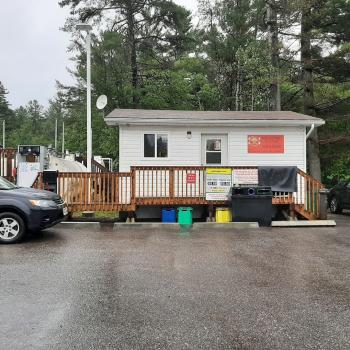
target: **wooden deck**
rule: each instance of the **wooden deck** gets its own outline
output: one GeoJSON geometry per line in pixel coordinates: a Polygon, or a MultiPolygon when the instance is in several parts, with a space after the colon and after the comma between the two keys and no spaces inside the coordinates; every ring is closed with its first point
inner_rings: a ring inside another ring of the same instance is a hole
{"type": "MultiPolygon", "coordinates": [[[[135,211],[137,207],[144,206],[207,205],[227,205],[227,202],[214,202],[206,200],[205,191],[205,175],[206,167],[198,166],[170,167],[161,167],[132,167],[130,172],[118,173],[73,173],[63,172],[58,174],[58,192],[67,203],[70,212],[83,211],[135,211]],[[187,174],[196,174],[194,183],[186,182],[187,174]]],[[[298,184],[298,191],[293,193],[275,192],[273,198],[273,205],[286,205],[306,218],[310,219],[319,217],[320,200],[319,191],[324,185],[302,171],[298,170],[297,180],[298,184]]],[[[41,173],[33,187],[45,189],[41,173]]],[[[231,167],[233,171],[237,169],[250,169],[255,167],[231,167]]]]}

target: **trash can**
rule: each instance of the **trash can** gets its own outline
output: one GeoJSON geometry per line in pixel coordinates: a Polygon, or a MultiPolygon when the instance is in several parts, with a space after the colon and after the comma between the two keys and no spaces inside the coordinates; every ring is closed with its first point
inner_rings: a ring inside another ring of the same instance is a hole
{"type": "Polygon", "coordinates": [[[173,208],[165,208],[163,209],[162,210],[162,222],[165,223],[176,223],[176,210],[173,208]]]}
{"type": "Polygon", "coordinates": [[[43,173],[43,177],[44,189],[49,191],[57,193],[57,187],[58,171],[52,171],[44,170],[43,173]]]}
{"type": "Polygon", "coordinates": [[[231,190],[232,214],[234,222],[258,222],[262,226],[270,226],[272,219],[272,193],[271,188],[265,187],[233,187],[231,190]]]}
{"type": "Polygon", "coordinates": [[[230,208],[222,207],[218,207],[216,208],[215,219],[217,223],[224,223],[231,222],[232,220],[232,213],[230,208]]]}
{"type": "Polygon", "coordinates": [[[181,225],[192,225],[192,208],[190,207],[179,207],[178,210],[178,223],[181,225]]]}

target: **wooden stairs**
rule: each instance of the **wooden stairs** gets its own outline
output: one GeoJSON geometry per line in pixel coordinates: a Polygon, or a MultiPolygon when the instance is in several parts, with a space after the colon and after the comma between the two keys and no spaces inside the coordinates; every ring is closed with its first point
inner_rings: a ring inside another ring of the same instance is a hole
{"type": "Polygon", "coordinates": [[[299,169],[298,170],[298,179],[297,177],[298,185],[298,192],[294,194],[293,203],[291,208],[294,212],[298,214],[303,218],[309,220],[316,220],[320,218],[320,190],[324,188],[324,186],[321,182],[299,169]]]}
{"type": "Polygon", "coordinates": [[[309,210],[305,209],[304,205],[298,204],[294,204],[292,209],[301,216],[305,219],[310,220],[317,220],[318,218],[316,215],[316,214],[309,210]]]}

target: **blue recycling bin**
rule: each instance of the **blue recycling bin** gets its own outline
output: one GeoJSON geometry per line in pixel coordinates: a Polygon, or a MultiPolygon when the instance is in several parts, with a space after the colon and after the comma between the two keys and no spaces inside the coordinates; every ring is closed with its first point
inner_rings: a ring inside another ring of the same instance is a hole
{"type": "Polygon", "coordinates": [[[165,223],[175,223],[176,221],[176,210],[173,208],[166,208],[162,209],[162,222],[165,223]]]}

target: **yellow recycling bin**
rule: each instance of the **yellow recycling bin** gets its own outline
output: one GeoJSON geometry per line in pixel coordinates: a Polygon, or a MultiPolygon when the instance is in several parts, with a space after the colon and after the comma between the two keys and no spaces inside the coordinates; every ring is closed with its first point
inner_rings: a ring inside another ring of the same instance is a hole
{"type": "Polygon", "coordinates": [[[219,208],[216,208],[216,213],[215,218],[217,223],[224,223],[231,222],[232,220],[232,212],[230,208],[221,207],[217,207],[219,208]]]}

